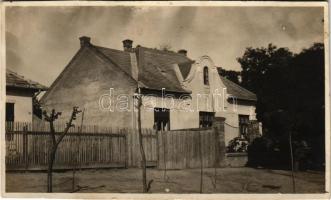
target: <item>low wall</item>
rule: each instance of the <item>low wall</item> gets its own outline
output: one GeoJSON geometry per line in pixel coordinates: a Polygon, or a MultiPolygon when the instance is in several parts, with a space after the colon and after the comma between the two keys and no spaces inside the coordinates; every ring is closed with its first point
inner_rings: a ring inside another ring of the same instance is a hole
{"type": "Polygon", "coordinates": [[[246,164],[248,160],[248,158],[247,153],[226,153],[226,166],[229,167],[242,167],[246,166],[246,164]]]}

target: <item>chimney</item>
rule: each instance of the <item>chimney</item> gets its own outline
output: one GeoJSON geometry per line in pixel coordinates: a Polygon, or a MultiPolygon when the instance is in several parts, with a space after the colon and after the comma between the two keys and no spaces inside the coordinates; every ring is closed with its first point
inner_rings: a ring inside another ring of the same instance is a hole
{"type": "Polygon", "coordinates": [[[83,36],[79,38],[81,47],[88,46],[92,45],[91,44],[90,42],[91,38],[86,36],[83,36]]]}
{"type": "Polygon", "coordinates": [[[187,50],[183,49],[182,49],[178,51],[178,53],[183,55],[186,56],[187,56],[187,50]]]}
{"type": "Polygon", "coordinates": [[[124,51],[131,52],[132,52],[132,47],[133,41],[129,39],[124,40],[122,41],[123,45],[124,51]]]}

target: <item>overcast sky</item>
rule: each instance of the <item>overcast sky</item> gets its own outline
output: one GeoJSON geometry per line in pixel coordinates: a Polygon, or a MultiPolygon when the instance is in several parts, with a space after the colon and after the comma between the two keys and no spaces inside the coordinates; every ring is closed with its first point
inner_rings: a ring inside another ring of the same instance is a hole
{"type": "Polygon", "coordinates": [[[28,78],[49,86],[64,68],[79,48],[79,37],[83,35],[91,37],[92,43],[101,46],[117,49],[122,49],[122,40],[130,38],[134,41],[134,46],[139,45],[153,48],[162,45],[170,45],[172,50],[187,49],[189,58],[195,59],[203,55],[209,55],[214,61],[216,65],[226,69],[241,70],[236,58],[242,56],[246,47],[260,47],[272,43],[279,47],[287,47],[294,52],[298,52],[303,48],[307,48],[315,42],[323,42],[323,8],[313,8],[303,7],[299,8],[245,7],[128,7],[6,7],[6,33],[7,67],[28,78]]]}

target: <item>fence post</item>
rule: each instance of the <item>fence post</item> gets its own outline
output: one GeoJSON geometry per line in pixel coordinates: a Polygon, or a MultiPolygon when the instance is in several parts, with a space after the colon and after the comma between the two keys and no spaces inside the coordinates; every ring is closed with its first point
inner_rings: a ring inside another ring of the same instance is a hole
{"type": "Polygon", "coordinates": [[[213,125],[214,130],[215,134],[215,167],[225,166],[225,151],[226,153],[225,145],[224,126],[225,118],[221,117],[215,117],[213,125]]]}
{"type": "Polygon", "coordinates": [[[129,160],[128,151],[129,151],[128,147],[129,149],[128,140],[129,129],[125,129],[126,132],[125,133],[124,137],[125,143],[124,141],[125,147],[124,146],[125,152],[125,168],[128,168],[128,161],[129,163],[128,158],[129,160]]]}
{"type": "Polygon", "coordinates": [[[27,171],[28,167],[28,141],[27,126],[24,126],[23,129],[23,158],[25,166],[25,171],[27,171]]]}
{"type": "Polygon", "coordinates": [[[202,145],[201,133],[202,132],[198,131],[199,141],[199,152],[200,168],[200,193],[203,193],[203,165],[202,150],[203,146],[202,145]]]}
{"type": "Polygon", "coordinates": [[[159,153],[159,133],[156,129],[155,131],[156,135],[156,151],[157,163],[157,167],[159,170],[159,161],[160,163],[159,158],[160,160],[159,153]]]}

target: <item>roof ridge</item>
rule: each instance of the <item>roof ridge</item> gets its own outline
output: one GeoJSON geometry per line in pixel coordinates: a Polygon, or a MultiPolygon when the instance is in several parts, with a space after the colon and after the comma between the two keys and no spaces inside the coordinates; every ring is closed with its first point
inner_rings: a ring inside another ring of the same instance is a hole
{"type": "Polygon", "coordinates": [[[96,45],[92,45],[97,48],[103,48],[101,49],[116,51],[122,53],[130,53],[122,50],[114,49],[106,47],[96,45]]]}
{"type": "Polygon", "coordinates": [[[167,51],[155,48],[146,47],[142,46],[140,46],[136,48],[141,48],[154,51],[166,54],[173,55],[174,55],[185,58],[189,60],[194,61],[188,57],[177,52],[171,51],[167,51]]]}
{"type": "MultiPolygon", "coordinates": [[[[139,51],[139,48],[147,50],[152,50],[150,51],[158,52],[164,54],[173,55],[171,56],[176,56],[188,59],[190,62],[194,62],[194,60],[193,60],[188,57],[181,54],[177,52],[171,51],[159,50],[161,49],[147,47],[139,45],[133,49],[135,49],[139,51]]],[[[97,48],[103,48],[101,49],[116,51],[120,53],[125,53],[127,54],[130,53],[123,50],[120,50],[107,47],[95,45],[92,45],[97,48]]]]}

